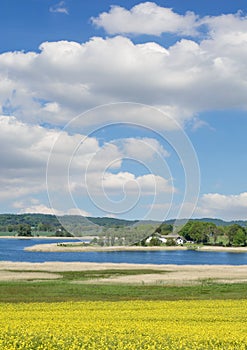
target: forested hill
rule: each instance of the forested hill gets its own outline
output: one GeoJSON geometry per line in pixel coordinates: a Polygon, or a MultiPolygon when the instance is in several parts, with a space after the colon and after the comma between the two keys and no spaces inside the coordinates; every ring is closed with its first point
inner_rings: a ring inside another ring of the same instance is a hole
{"type": "MultiPolygon", "coordinates": [[[[96,225],[106,227],[126,226],[130,226],[138,223],[138,220],[127,220],[114,218],[102,217],[84,217],[80,216],[72,215],[61,216],[57,218],[55,215],[41,214],[0,214],[0,227],[11,225],[27,224],[32,227],[36,227],[41,224],[56,228],[61,226],[61,223],[70,224],[82,225],[86,226],[91,225],[96,225]]],[[[246,226],[247,222],[242,220],[228,222],[220,219],[212,218],[202,218],[200,219],[193,219],[193,221],[211,222],[219,226],[228,226],[233,224],[237,224],[242,226],[246,226]]],[[[175,220],[166,220],[165,223],[170,224],[174,224],[175,220]]],[[[186,220],[176,221],[176,224],[183,224],[186,220]]],[[[142,224],[148,223],[152,223],[152,221],[143,221],[142,224]]],[[[159,222],[154,222],[157,224],[159,222]]]]}
{"type": "MultiPolygon", "coordinates": [[[[217,226],[229,226],[235,224],[237,224],[246,228],[247,222],[246,220],[239,220],[225,221],[221,219],[213,218],[198,218],[196,219],[191,219],[190,221],[208,222],[213,223],[217,226]]],[[[186,219],[182,219],[180,220],[176,220],[176,224],[177,226],[182,225],[187,221],[186,219]]],[[[166,220],[165,223],[174,225],[175,221],[173,218],[169,220],[166,220]]]]}
{"type": "Polygon", "coordinates": [[[34,227],[38,225],[40,223],[54,226],[60,226],[60,224],[58,220],[55,215],[41,214],[0,214],[0,226],[16,225],[23,224],[27,224],[34,227]]]}
{"type": "Polygon", "coordinates": [[[93,223],[98,225],[101,226],[105,226],[109,227],[114,226],[128,226],[133,225],[139,221],[135,220],[131,221],[127,220],[113,218],[103,217],[87,217],[87,219],[93,223]]]}
{"type": "Polygon", "coordinates": [[[91,225],[95,225],[107,227],[120,226],[128,226],[133,225],[138,222],[135,220],[132,221],[120,219],[103,217],[104,218],[94,217],[87,217],[72,215],[68,215],[56,217],[55,215],[41,214],[0,214],[0,227],[12,225],[27,224],[32,227],[36,227],[40,224],[47,225],[55,228],[61,226],[61,223],[68,224],[73,224],[85,226],[91,225]]]}

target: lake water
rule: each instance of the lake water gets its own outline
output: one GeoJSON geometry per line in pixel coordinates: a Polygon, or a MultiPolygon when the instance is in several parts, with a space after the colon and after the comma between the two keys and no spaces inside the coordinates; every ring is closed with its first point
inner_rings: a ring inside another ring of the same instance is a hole
{"type": "Polygon", "coordinates": [[[48,261],[71,262],[98,262],[102,263],[106,262],[115,263],[127,263],[150,264],[173,264],[184,265],[188,264],[196,265],[200,264],[219,265],[247,265],[247,253],[212,252],[193,251],[189,250],[181,251],[152,251],[104,252],[35,252],[25,251],[24,248],[36,244],[43,244],[61,242],[61,240],[51,239],[39,239],[32,239],[28,240],[24,239],[0,239],[0,261],[27,262],[43,262],[48,261]]]}

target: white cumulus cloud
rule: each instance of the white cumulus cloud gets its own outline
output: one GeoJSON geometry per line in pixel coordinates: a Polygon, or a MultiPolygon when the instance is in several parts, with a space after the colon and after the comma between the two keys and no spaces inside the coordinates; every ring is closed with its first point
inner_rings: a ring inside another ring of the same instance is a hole
{"type": "Polygon", "coordinates": [[[133,7],[129,10],[119,6],[112,6],[109,12],[102,13],[97,17],[91,19],[94,24],[99,27],[103,27],[108,34],[142,34],[159,35],[163,33],[174,33],[180,35],[196,35],[196,26],[197,16],[192,12],[187,11],[185,15],[180,15],[174,12],[172,9],[159,6],[153,2],[144,2],[146,3],[141,3],[133,7]]]}
{"type": "MultiPolygon", "coordinates": [[[[14,115],[20,120],[33,123],[48,123],[52,125],[63,125],[79,114],[91,108],[102,104],[126,101],[154,106],[164,112],[163,118],[135,104],[126,114],[122,108],[111,106],[112,111],[104,114],[104,118],[110,121],[144,122],[149,120],[149,124],[159,129],[177,129],[176,121],[182,125],[192,119],[201,112],[214,109],[247,108],[246,96],[247,90],[245,79],[247,72],[247,44],[245,28],[247,21],[245,17],[233,16],[233,25],[228,28],[227,22],[215,17],[213,24],[207,19],[208,26],[215,29],[208,32],[208,37],[200,42],[184,39],[167,48],[154,43],[134,44],[130,39],[119,36],[111,38],[94,38],[82,44],[66,41],[42,43],[40,53],[8,52],[0,55],[0,102],[2,114],[14,115]]],[[[95,110],[81,119],[81,125],[96,124],[103,120],[101,110],[95,110]]]]}
{"type": "MultiPolygon", "coordinates": [[[[142,196],[155,195],[156,192],[163,193],[172,193],[176,190],[169,178],[159,175],[149,173],[139,176],[131,172],[123,172],[121,168],[123,159],[134,156],[137,162],[141,159],[145,162],[153,161],[156,152],[161,153],[162,157],[167,155],[166,151],[157,140],[151,138],[135,139],[131,138],[121,139],[121,143],[104,143],[100,146],[99,141],[94,137],[87,137],[82,134],[72,134],[55,129],[47,129],[40,126],[27,124],[18,120],[14,117],[0,116],[0,160],[1,164],[0,187],[0,194],[3,204],[9,201],[13,203],[12,207],[22,212],[34,212],[51,213],[53,209],[56,214],[81,212],[85,214],[87,210],[68,207],[67,209],[56,207],[51,202],[52,209],[41,202],[28,201],[30,196],[47,195],[47,185],[50,197],[59,197],[59,202],[64,203],[64,196],[71,194],[77,196],[81,194],[85,196],[88,192],[101,197],[104,191],[117,195],[124,191],[127,196],[135,195],[140,191],[142,196]],[[49,158],[49,166],[47,162],[49,158]]],[[[161,168],[161,162],[158,167],[161,168]]]]}
{"type": "Polygon", "coordinates": [[[242,192],[244,193],[227,195],[218,193],[212,193],[204,194],[201,198],[199,202],[198,208],[197,208],[195,213],[199,216],[209,217],[220,218],[227,220],[241,219],[246,220],[247,218],[247,192],[242,192]]]}

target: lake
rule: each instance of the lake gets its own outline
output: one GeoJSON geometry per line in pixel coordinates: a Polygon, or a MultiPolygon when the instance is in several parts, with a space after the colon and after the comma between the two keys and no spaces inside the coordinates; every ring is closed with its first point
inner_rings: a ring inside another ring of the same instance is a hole
{"type": "Polygon", "coordinates": [[[121,263],[154,264],[158,264],[197,265],[201,264],[218,265],[247,265],[247,253],[217,252],[208,252],[187,250],[177,251],[143,251],[99,252],[37,252],[25,251],[23,248],[37,244],[44,244],[61,242],[61,239],[6,239],[0,239],[0,261],[27,262],[33,262],[35,263],[48,261],[71,262],[76,262],[121,263]]]}

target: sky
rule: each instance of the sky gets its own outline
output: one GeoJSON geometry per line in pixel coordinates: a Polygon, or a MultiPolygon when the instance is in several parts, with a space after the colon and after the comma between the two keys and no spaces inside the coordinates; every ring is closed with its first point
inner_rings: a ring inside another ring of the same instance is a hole
{"type": "Polygon", "coordinates": [[[227,220],[247,219],[246,153],[247,147],[247,6],[245,0],[207,2],[174,0],[147,2],[119,0],[92,1],[70,0],[2,0],[0,16],[0,190],[0,213],[47,213],[59,215],[72,214],[91,216],[103,216],[143,220],[163,220],[171,218],[209,217],[227,220]]]}

